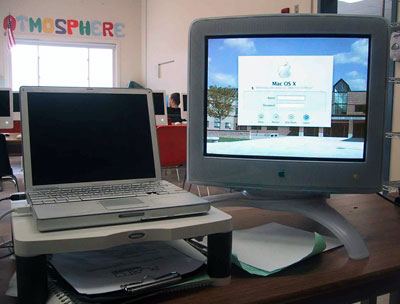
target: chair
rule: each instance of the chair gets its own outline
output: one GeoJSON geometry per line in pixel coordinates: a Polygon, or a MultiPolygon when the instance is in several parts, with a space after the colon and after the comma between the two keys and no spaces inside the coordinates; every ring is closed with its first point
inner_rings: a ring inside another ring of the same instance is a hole
{"type": "Polygon", "coordinates": [[[11,167],[5,135],[0,133],[0,182],[9,181],[13,182],[13,183],[16,188],[17,192],[19,192],[19,188],[17,179],[13,173],[13,171],[11,167]]]}
{"type": "MultiPolygon", "coordinates": [[[[161,167],[163,168],[167,168],[174,167],[176,170],[178,182],[180,180],[179,172],[178,168],[186,164],[187,152],[187,125],[166,125],[164,126],[158,126],[157,129],[158,144],[159,148],[161,167]]],[[[183,185],[183,187],[185,183],[185,179],[183,185]]]]}
{"type": "Polygon", "coordinates": [[[167,110],[167,115],[169,120],[171,120],[171,123],[180,123],[182,122],[181,113],[181,109],[179,108],[174,108],[168,107],[167,110]]]}

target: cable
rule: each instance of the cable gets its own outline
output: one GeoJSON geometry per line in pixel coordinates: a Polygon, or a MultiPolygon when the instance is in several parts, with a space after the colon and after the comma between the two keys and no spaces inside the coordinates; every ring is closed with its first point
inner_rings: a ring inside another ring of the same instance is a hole
{"type": "Polygon", "coordinates": [[[10,200],[13,201],[20,200],[24,200],[26,199],[26,195],[25,192],[17,192],[19,193],[15,193],[10,196],[10,200]]]}
{"type": "Polygon", "coordinates": [[[13,242],[10,240],[7,241],[5,241],[0,244],[0,248],[2,248],[7,245],[10,245],[8,244],[13,242]]]}
{"type": "Polygon", "coordinates": [[[15,193],[7,197],[3,198],[0,199],[0,202],[6,200],[16,201],[17,200],[22,200],[26,199],[26,194],[23,192],[17,192],[19,193],[15,193]]]}
{"type": "MultiPolygon", "coordinates": [[[[27,206],[23,206],[10,209],[0,214],[0,220],[1,220],[8,215],[14,212],[16,212],[20,214],[25,214],[31,211],[30,207],[28,204],[27,206]]],[[[2,256],[0,256],[0,259],[2,259],[10,256],[14,254],[13,247],[13,242],[14,241],[11,240],[3,242],[0,245],[0,249],[8,249],[9,253],[2,256]]],[[[18,193],[9,197],[13,200],[19,200],[22,196],[26,195],[23,193],[18,193]]]]}
{"type": "Polygon", "coordinates": [[[397,199],[393,200],[382,194],[378,192],[376,194],[384,199],[397,206],[400,207],[400,203],[399,200],[398,202],[399,198],[395,198],[397,199]]]}
{"type": "Polygon", "coordinates": [[[17,208],[13,208],[11,209],[10,209],[0,214],[0,220],[2,219],[9,214],[13,213],[16,209],[17,208]]]}
{"type": "Polygon", "coordinates": [[[0,259],[6,258],[14,254],[14,252],[11,252],[2,256],[0,256],[0,259]]]}

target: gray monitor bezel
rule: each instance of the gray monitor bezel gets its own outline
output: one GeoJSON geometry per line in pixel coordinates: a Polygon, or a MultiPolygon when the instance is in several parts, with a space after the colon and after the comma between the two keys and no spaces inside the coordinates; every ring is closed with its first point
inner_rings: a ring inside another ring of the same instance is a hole
{"type": "Polygon", "coordinates": [[[387,22],[383,18],[371,16],[331,15],[264,15],[262,16],[251,16],[201,19],[193,22],[190,29],[189,46],[189,93],[188,97],[191,101],[189,113],[188,146],[188,182],[193,183],[243,189],[262,189],[332,193],[369,193],[380,191],[382,182],[382,168],[384,133],[384,117],[387,86],[388,44],[389,31],[387,22]],[[263,159],[204,156],[204,129],[206,125],[205,116],[205,87],[206,83],[205,74],[208,62],[206,55],[206,37],[229,36],[249,36],[252,35],[370,35],[369,85],[367,124],[367,138],[364,161],[316,160],[276,159],[263,159]]]}

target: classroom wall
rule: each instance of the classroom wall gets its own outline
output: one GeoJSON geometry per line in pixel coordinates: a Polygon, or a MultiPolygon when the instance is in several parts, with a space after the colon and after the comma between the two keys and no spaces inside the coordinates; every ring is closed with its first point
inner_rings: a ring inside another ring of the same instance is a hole
{"type": "MultiPolygon", "coordinates": [[[[16,40],[23,38],[30,39],[38,39],[42,41],[52,41],[63,42],[70,41],[88,43],[92,42],[105,44],[112,43],[116,44],[117,52],[116,61],[118,74],[116,76],[118,86],[126,87],[131,79],[144,84],[142,65],[142,0],[120,0],[116,1],[96,0],[6,0],[0,0],[0,6],[1,32],[0,39],[0,86],[10,86],[10,53],[7,47],[7,42],[3,27],[3,20],[9,13],[14,16],[23,15],[35,19],[39,18],[66,19],[71,19],[89,21],[97,20],[102,22],[123,23],[125,26],[120,33],[126,36],[121,38],[106,36],[67,35],[63,35],[52,33],[37,33],[39,32],[31,33],[26,29],[23,33],[18,26],[14,32],[16,40]]],[[[80,31],[74,28],[74,32],[80,31]]]]}
{"type": "Polygon", "coordinates": [[[299,4],[299,13],[310,13],[312,8],[315,13],[317,9],[317,1],[313,0],[288,0],[276,1],[254,0],[241,1],[235,0],[158,0],[143,0],[145,6],[146,4],[146,24],[147,50],[146,54],[147,70],[146,81],[149,88],[158,90],[163,89],[169,94],[175,91],[182,92],[187,92],[187,71],[188,49],[188,33],[191,22],[196,19],[205,17],[228,16],[258,14],[280,13],[282,8],[290,8],[290,12],[294,12],[294,5],[299,4]],[[168,64],[162,65],[160,79],[158,75],[158,64],[174,60],[174,62],[168,64]]]}

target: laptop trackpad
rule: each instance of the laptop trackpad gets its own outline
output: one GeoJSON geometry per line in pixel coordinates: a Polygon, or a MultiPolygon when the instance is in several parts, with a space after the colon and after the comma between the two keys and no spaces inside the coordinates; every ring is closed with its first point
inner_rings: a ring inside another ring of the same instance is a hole
{"type": "Polygon", "coordinates": [[[105,208],[110,210],[127,209],[137,208],[146,206],[141,200],[134,198],[129,197],[127,198],[123,198],[109,199],[101,200],[100,202],[105,208]]]}

